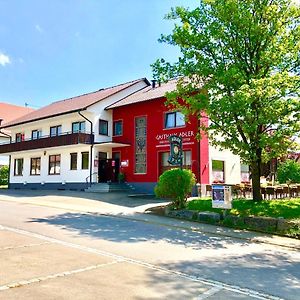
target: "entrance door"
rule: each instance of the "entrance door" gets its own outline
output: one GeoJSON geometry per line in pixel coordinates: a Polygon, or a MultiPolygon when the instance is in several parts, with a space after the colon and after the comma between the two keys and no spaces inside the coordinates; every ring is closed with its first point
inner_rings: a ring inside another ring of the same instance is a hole
{"type": "Polygon", "coordinates": [[[98,175],[99,181],[100,182],[116,182],[118,181],[119,167],[119,159],[99,159],[98,175]]]}

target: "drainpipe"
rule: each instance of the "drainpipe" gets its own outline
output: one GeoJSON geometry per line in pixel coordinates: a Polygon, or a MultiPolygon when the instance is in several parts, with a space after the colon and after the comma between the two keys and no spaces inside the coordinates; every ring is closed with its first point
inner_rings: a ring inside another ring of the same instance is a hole
{"type": "MultiPolygon", "coordinates": [[[[10,189],[10,180],[11,164],[11,155],[9,155],[9,163],[8,178],[8,189],[10,189]]],[[[3,120],[4,119],[0,119],[0,134],[4,134],[2,135],[9,137],[10,144],[12,143],[12,139],[11,135],[10,135],[6,133],[1,131],[1,124],[3,120]]]]}
{"type": "Polygon", "coordinates": [[[93,160],[93,153],[92,155],[94,143],[93,132],[93,124],[91,120],[90,120],[86,117],[79,111],[78,110],[78,114],[84,118],[84,119],[90,123],[91,128],[90,139],[91,143],[90,152],[90,187],[92,184],[92,176],[93,160]]]}
{"type": "MultiPolygon", "coordinates": [[[[201,165],[202,165],[201,162],[201,137],[202,139],[201,135],[200,138],[197,142],[197,148],[198,164],[198,168],[197,172],[198,170],[199,182],[198,182],[200,185],[200,197],[202,193],[201,192],[202,188],[201,184],[202,182],[201,165]]],[[[200,126],[200,122],[201,122],[199,119],[197,126],[198,124],[197,128],[198,126],[197,130],[199,130],[200,126]]],[[[200,136],[201,134],[201,129],[200,131],[200,136]]]]}

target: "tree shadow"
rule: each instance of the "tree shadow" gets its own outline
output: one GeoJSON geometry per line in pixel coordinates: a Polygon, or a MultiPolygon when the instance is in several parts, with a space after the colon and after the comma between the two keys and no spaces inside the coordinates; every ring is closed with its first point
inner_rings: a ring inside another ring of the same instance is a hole
{"type": "MultiPolygon", "coordinates": [[[[295,262],[287,255],[276,253],[262,253],[254,252],[249,254],[219,257],[206,257],[195,261],[171,262],[164,264],[160,264],[160,267],[173,271],[179,271],[195,278],[207,280],[213,282],[220,282],[232,286],[237,286],[240,288],[249,289],[286,299],[298,300],[300,293],[300,262],[295,262]]],[[[161,274],[149,272],[148,280],[147,284],[155,286],[162,280],[161,274]]],[[[233,294],[226,296],[223,289],[221,299],[233,299],[233,294]]],[[[243,299],[254,299],[251,297],[242,298],[242,294],[237,294],[243,299]]],[[[240,299],[238,296],[236,299],[240,299]]]]}
{"type": "Polygon", "coordinates": [[[118,192],[96,193],[90,193],[79,191],[47,190],[6,190],[0,189],[0,195],[16,197],[17,198],[30,198],[28,199],[37,198],[42,198],[40,199],[51,197],[63,197],[64,200],[73,199],[75,198],[80,199],[87,201],[92,200],[126,207],[131,208],[151,203],[163,203],[167,201],[161,199],[155,198],[149,198],[141,196],[133,197],[128,197],[129,194],[132,194],[132,192],[118,192]]]}
{"type": "Polygon", "coordinates": [[[209,249],[227,247],[227,245],[233,243],[238,246],[245,243],[245,241],[232,240],[232,238],[228,237],[196,232],[189,230],[173,228],[145,222],[121,218],[117,217],[94,214],[76,213],[64,213],[43,218],[33,218],[27,222],[40,223],[57,226],[62,229],[68,230],[80,235],[115,242],[120,242],[135,243],[143,241],[153,242],[162,241],[171,244],[181,245],[187,248],[196,249],[201,249],[205,247],[209,249]],[[200,234],[202,238],[198,238],[200,234]]]}

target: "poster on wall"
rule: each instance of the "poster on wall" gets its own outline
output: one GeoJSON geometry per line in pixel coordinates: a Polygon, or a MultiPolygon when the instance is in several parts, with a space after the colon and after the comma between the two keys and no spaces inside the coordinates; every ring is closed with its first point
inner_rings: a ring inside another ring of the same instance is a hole
{"type": "Polygon", "coordinates": [[[121,167],[128,167],[129,165],[129,160],[122,160],[121,163],[121,167]]]}
{"type": "Polygon", "coordinates": [[[182,138],[178,136],[174,135],[169,137],[170,147],[170,155],[168,159],[169,164],[173,165],[177,165],[182,167],[182,154],[183,156],[182,149],[182,138]]]}
{"type": "Polygon", "coordinates": [[[212,207],[215,208],[231,209],[232,207],[232,199],[231,188],[230,186],[218,185],[212,185],[212,207]]]}

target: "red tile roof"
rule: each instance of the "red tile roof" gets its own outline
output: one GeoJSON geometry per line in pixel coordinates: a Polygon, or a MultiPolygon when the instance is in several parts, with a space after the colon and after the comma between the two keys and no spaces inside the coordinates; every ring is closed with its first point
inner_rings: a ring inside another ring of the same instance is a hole
{"type": "Polygon", "coordinates": [[[145,87],[145,88],[121,100],[107,107],[106,109],[110,109],[141,102],[152,100],[164,97],[167,92],[175,91],[176,87],[177,80],[172,80],[166,83],[163,83],[159,86],[156,82],[156,87],[152,89],[152,86],[145,87]]]}
{"type": "Polygon", "coordinates": [[[83,110],[96,103],[125,89],[139,82],[144,81],[149,84],[148,80],[144,78],[132,81],[122,84],[110,87],[93,92],[74,97],[67,99],[55,102],[42,108],[32,112],[24,116],[7,123],[3,124],[3,128],[9,127],[26,123],[39,120],[70,113],[83,110]]]}
{"type": "MultiPolygon", "coordinates": [[[[14,120],[15,119],[22,117],[27,114],[32,112],[34,109],[26,107],[19,106],[11,104],[0,102],[0,119],[4,120],[1,122],[3,123],[10,122],[14,120]]],[[[0,132],[0,136],[2,136],[1,134],[0,132]]],[[[7,131],[3,131],[6,132],[7,134],[7,131]]]]}
{"type": "Polygon", "coordinates": [[[19,118],[33,111],[34,111],[34,109],[26,107],[19,106],[11,104],[0,102],[0,119],[3,119],[3,122],[9,122],[17,118],[19,118]]]}

